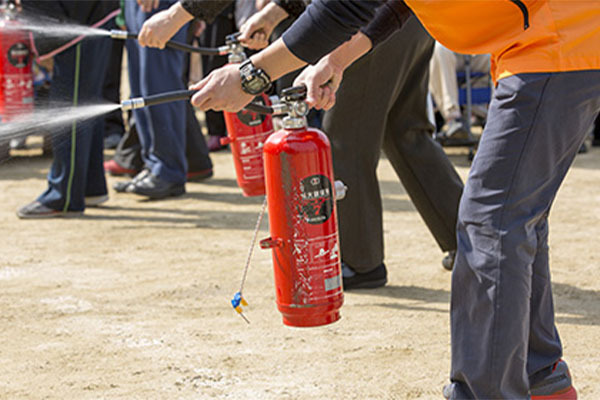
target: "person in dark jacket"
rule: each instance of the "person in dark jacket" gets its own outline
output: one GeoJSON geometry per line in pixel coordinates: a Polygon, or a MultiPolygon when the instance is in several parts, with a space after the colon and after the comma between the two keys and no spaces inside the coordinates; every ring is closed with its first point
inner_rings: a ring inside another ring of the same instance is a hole
{"type": "Polygon", "coordinates": [[[199,108],[234,112],[244,107],[261,88],[267,88],[271,80],[308,63],[320,63],[309,83],[308,104],[332,106],[343,72],[350,64],[382,42],[415,15],[435,38],[454,51],[469,54],[491,53],[496,88],[490,107],[487,122],[460,201],[457,228],[457,251],[452,280],[451,323],[452,366],[449,385],[443,391],[447,399],[577,399],[568,366],[562,359],[562,345],[555,323],[548,255],[548,216],[557,192],[600,109],[600,10],[593,2],[545,0],[529,1],[484,1],[475,6],[469,1],[421,0],[388,1],[382,6],[376,2],[359,0],[316,0],[279,41],[253,56],[242,71],[234,66],[225,66],[191,88],[199,90],[191,100],[199,108]]]}

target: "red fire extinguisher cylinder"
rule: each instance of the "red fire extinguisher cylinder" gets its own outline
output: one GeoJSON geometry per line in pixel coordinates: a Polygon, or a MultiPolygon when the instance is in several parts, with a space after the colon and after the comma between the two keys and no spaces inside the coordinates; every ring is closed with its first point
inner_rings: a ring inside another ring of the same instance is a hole
{"type": "Polygon", "coordinates": [[[33,89],[32,54],[30,48],[30,41],[27,32],[22,28],[13,5],[5,5],[0,8],[0,121],[7,122],[33,111],[34,94],[33,89]]]}
{"type": "Polygon", "coordinates": [[[335,189],[330,144],[324,132],[306,126],[305,115],[307,111],[304,88],[292,88],[283,93],[284,99],[290,106],[290,115],[283,120],[284,128],[269,136],[264,146],[265,177],[271,238],[261,241],[261,247],[272,249],[277,302],[277,306],[283,317],[284,324],[299,327],[319,326],[337,321],[340,317],[340,309],[343,303],[343,294],[335,198],[335,189]]]}
{"type": "MultiPolygon", "coordinates": [[[[274,132],[271,115],[264,115],[247,110],[243,110],[237,113],[223,112],[228,136],[220,140],[222,145],[230,144],[236,173],[236,180],[244,196],[265,196],[265,188],[263,164],[263,145],[268,136],[274,132]]],[[[229,63],[240,63],[247,58],[235,34],[228,36],[226,43],[230,48],[229,63]]],[[[271,101],[265,94],[254,99],[254,102],[269,106],[271,101]]]]}

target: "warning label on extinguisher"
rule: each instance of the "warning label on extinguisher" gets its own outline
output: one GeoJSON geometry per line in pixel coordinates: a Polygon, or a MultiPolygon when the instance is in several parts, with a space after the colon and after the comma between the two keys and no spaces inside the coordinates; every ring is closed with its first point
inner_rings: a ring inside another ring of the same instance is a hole
{"type": "MultiPolygon", "coordinates": [[[[248,126],[253,127],[258,126],[262,124],[266,117],[267,116],[243,109],[237,113],[239,120],[244,124],[248,126]]],[[[265,106],[265,103],[262,96],[258,96],[254,98],[253,103],[257,103],[265,106]]]]}
{"type": "Polygon", "coordinates": [[[8,59],[11,64],[17,68],[23,68],[27,66],[29,62],[30,52],[29,48],[26,44],[19,42],[10,47],[8,51],[8,59]]]}
{"type": "Polygon", "coordinates": [[[242,175],[243,179],[248,181],[257,179],[264,180],[263,155],[262,153],[265,141],[272,132],[272,130],[267,132],[245,137],[239,137],[237,140],[239,152],[239,159],[242,166],[242,175]]]}
{"type": "Polygon", "coordinates": [[[330,180],[325,175],[312,175],[302,180],[300,184],[300,212],[307,223],[315,225],[323,223],[331,217],[333,210],[332,188],[330,180]]]}
{"type": "Polygon", "coordinates": [[[337,234],[333,233],[325,236],[294,240],[292,253],[295,259],[295,268],[297,272],[294,290],[296,304],[313,304],[325,301],[330,297],[338,295],[342,289],[342,282],[339,267],[339,251],[337,234]]]}

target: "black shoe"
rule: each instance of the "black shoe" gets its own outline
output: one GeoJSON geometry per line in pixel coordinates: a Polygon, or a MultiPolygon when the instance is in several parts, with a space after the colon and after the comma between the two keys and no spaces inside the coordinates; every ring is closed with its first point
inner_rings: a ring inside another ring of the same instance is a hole
{"type": "Polygon", "coordinates": [[[141,180],[133,183],[127,190],[129,192],[148,197],[151,199],[161,199],[172,196],[179,196],[185,193],[185,185],[181,184],[168,182],[150,173],[141,180]]]}
{"type": "Polygon", "coordinates": [[[150,174],[150,172],[148,169],[144,169],[138,173],[133,179],[126,181],[118,182],[113,185],[114,190],[119,193],[131,192],[135,183],[140,181],[150,174]]]}
{"type": "Polygon", "coordinates": [[[384,286],[387,282],[387,269],[383,263],[378,266],[374,269],[366,273],[358,273],[351,268],[348,264],[342,262],[342,274],[344,290],[349,290],[367,288],[376,288],[384,286]]]}
{"type": "Polygon", "coordinates": [[[449,251],[444,257],[442,260],[442,264],[443,268],[449,271],[452,271],[456,254],[456,251],[452,250],[454,251],[449,251]]]}

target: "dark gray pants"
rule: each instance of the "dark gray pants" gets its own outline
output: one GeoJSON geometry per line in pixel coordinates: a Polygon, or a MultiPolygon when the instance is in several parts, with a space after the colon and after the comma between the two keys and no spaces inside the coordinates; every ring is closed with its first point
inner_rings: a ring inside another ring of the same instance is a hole
{"type": "Polygon", "coordinates": [[[547,218],[552,202],[600,107],[600,70],[549,74],[521,74],[500,80],[489,110],[488,120],[460,203],[458,227],[458,250],[453,274],[451,314],[453,399],[529,399],[529,377],[553,364],[561,357],[562,349],[558,333],[555,327],[548,258],[548,233],[547,218]]]}
{"type": "Polygon", "coordinates": [[[463,184],[441,147],[430,138],[433,128],[427,118],[426,105],[429,64],[434,42],[416,19],[412,19],[405,27],[372,52],[359,60],[346,71],[334,108],[324,115],[323,129],[331,139],[334,171],[337,179],[343,180],[349,188],[347,197],[338,203],[341,250],[343,260],[362,274],[383,263],[383,233],[381,200],[376,171],[382,147],[408,194],[443,251],[456,249],[455,229],[458,206],[463,184]]]}

